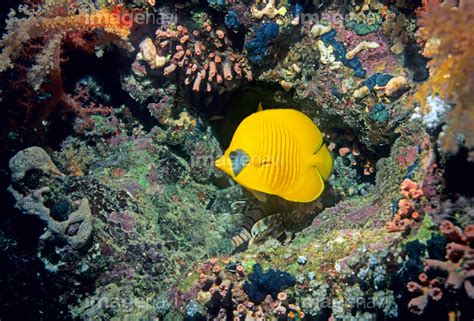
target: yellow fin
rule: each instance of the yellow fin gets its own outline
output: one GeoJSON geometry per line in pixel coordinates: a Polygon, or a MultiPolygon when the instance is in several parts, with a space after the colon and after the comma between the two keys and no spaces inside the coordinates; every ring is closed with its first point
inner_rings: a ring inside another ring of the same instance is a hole
{"type": "Polygon", "coordinates": [[[298,184],[296,184],[295,188],[288,191],[284,193],[280,196],[289,201],[306,203],[311,202],[318,198],[324,190],[325,186],[324,181],[319,172],[315,167],[311,166],[306,166],[305,170],[300,175],[298,184]]]}
{"type": "Polygon", "coordinates": [[[257,112],[263,111],[263,107],[261,102],[260,102],[257,109],[257,112]]]}
{"type": "Polygon", "coordinates": [[[311,166],[312,166],[316,167],[319,172],[324,180],[327,181],[328,177],[331,175],[333,167],[333,160],[331,154],[325,144],[323,144],[319,150],[319,151],[314,154],[310,162],[311,166]]]}
{"type": "Polygon", "coordinates": [[[247,188],[258,200],[262,202],[266,202],[267,201],[267,197],[265,193],[251,189],[247,188]]]}

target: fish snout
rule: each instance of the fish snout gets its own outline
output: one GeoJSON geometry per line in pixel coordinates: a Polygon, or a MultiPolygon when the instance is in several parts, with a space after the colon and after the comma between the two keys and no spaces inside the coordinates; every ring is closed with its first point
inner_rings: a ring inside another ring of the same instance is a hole
{"type": "Polygon", "coordinates": [[[225,156],[221,156],[221,157],[215,160],[215,167],[216,167],[221,170],[223,170],[225,163],[225,156]]]}
{"type": "Polygon", "coordinates": [[[224,155],[219,158],[215,160],[215,167],[225,172],[226,174],[231,175],[232,173],[232,165],[230,159],[226,156],[224,155]]]}

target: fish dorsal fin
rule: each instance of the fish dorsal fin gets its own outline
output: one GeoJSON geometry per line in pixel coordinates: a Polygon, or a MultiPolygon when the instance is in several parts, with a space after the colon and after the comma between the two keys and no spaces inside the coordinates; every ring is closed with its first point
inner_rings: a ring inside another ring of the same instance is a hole
{"type": "Polygon", "coordinates": [[[258,200],[262,202],[266,202],[267,201],[267,197],[265,193],[248,188],[247,188],[258,200]]]}
{"type": "Polygon", "coordinates": [[[263,111],[263,107],[261,102],[260,102],[257,109],[257,112],[263,111]]]}

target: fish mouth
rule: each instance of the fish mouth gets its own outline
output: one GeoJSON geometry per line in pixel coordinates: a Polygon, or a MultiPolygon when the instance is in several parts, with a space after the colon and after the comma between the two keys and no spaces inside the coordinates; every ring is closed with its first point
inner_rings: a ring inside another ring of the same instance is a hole
{"type": "Polygon", "coordinates": [[[224,170],[226,166],[226,160],[225,156],[221,156],[220,158],[216,159],[214,164],[216,168],[217,168],[221,170],[226,171],[224,170]]]}

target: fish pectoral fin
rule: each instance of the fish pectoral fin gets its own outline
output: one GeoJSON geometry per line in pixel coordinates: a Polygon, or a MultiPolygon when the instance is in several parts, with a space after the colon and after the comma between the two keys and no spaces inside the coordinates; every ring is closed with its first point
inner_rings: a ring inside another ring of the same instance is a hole
{"type": "Polygon", "coordinates": [[[257,112],[263,111],[263,107],[261,102],[260,102],[257,109],[257,112]]]}
{"type": "Polygon", "coordinates": [[[247,188],[249,192],[251,192],[258,200],[262,202],[266,202],[267,200],[267,195],[265,193],[251,189],[247,188]]]}

